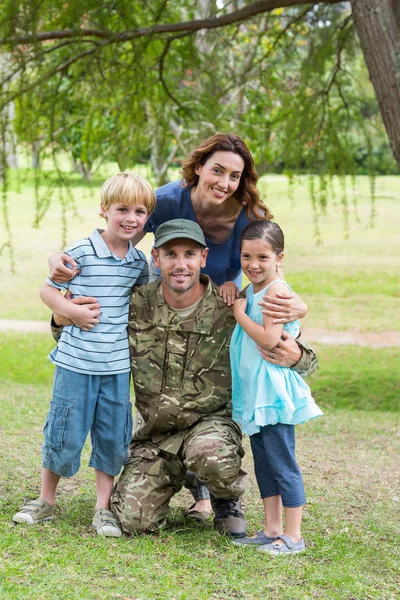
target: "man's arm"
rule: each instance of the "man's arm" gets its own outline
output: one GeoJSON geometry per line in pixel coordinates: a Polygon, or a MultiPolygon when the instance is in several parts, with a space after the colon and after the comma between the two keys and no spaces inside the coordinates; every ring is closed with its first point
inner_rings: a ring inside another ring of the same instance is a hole
{"type": "Polygon", "coordinates": [[[269,362],[279,366],[291,368],[303,377],[307,377],[313,373],[319,368],[317,355],[308,343],[294,338],[284,330],[283,330],[281,339],[276,347],[271,350],[266,350],[260,347],[258,349],[263,358],[269,362]]]}

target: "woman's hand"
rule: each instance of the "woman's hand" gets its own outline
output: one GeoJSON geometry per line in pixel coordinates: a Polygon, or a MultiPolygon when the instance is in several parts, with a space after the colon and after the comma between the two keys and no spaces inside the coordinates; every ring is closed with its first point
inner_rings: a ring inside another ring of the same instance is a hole
{"type": "Polygon", "coordinates": [[[281,339],[277,345],[271,350],[267,350],[258,346],[258,349],[262,357],[270,363],[283,367],[292,367],[298,363],[302,356],[302,350],[296,342],[294,338],[283,329],[281,339]]]}
{"type": "Polygon", "coordinates": [[[220,286],[219,290],[219,294],[223,299],[228,306],[232,306],[237,298],[239,298],[239,289],[233,281],[229,281],[220,286]]]}
{"type": "Polygon", "coordinates": [[[50,279],[58,283],[64,283],[70,280],[77,275],[80,271],[76,262],[74,259],[66,254],[60,253],[55,253],[50,256],[48,260],[49,267],[50,273],[50,279]],[[64,265],[70,264],[71,268],[64,265]]]}
{"type": "Polygon", "coordinates": [[[288,290],[288,292],[277,292],[276,297],[268,296],[263,296],[263,301],[259,302],[259,305],[263,307],[262,313],[273,318],[273,324],[284,324],[305,317],[308,311],[308,307],[295,292],[291,297],[288,290]]]}
{"type": "Polygon", "coordinates": [[[247,306],[247,298],[239,298],[238,300],[237,298],[233,305],[233,315],[237,321],[239,316],[240,318],[240,315],[245,314],[247,306]]]}

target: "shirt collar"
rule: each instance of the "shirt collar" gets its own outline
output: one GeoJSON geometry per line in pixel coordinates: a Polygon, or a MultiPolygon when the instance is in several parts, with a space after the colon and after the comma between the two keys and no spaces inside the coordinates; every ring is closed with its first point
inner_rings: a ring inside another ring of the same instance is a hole
{"type": "MultiPolygon", "coordinates": [[[[104,230],[95,229],[89,237],[89,241],[90,241],[96,254],[99,258],[116,257],[110,250],[101,235],[104,230]]],[[[140,258],[140,257],[138,252],[129,240],[129,246],[128,251],[126,255],[123,259],[118,259],[124,261],[129,262],[140,258]]]]}

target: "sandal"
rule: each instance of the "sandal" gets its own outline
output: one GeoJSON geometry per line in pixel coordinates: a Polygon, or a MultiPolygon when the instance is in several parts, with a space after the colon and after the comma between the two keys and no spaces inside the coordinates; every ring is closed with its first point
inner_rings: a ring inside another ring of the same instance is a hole
{"type": "Polygon", "coordinates": [[[270,544],[276,541],[277,537],[270,537],[266,536],[264,530],[260,530],[254,537],[245,537],[239,538],[233,541],[233,545],[258,545],[256,546],[266,545],[270,544]]]}
{"type": "Polygon", "coordinates": [[[284,543],[283,545],[275,543],[272,543],[260,546],[257,549],[258,551],[267,553],[275,556],[279,555],[299,553],[305,551],[305,543],[303,538],[298,542],[294,542],[290,537],[285,534],[281,534],[277,539],[281,539],[284,543]]]}

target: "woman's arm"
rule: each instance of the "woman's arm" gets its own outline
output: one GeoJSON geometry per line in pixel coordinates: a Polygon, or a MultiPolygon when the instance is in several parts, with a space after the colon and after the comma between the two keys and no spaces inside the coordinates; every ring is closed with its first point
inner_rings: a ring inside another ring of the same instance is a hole
{"type": "Polygon", "coordinates": [[[136,246],[145,236],[147,232],[143,230],[142,231],[133,236],[130,240],[133,246],[136,246]]]}
{"type": "Polygon", "coordinates": [[[262,301],[258,304],[263,307],[262,313],[270,318],[271,318],[274,324],[284,324],[305,317],[308,311],[308,305],[295,293],[291,296],[289,290],[283,290],[275,293],[275,296],[264,296],[262,301]]]}
{"type": "Polygon", "coordinates": [[[50,279],[58,283],[64,283],[70,280],[76,276],[79,272],[79,268],[76,262],[72,257],[67,254],[63,253],[55,253],[50,256],[48,260],[49,268],[50,276],[49,274],[50,279]],[[72,266],[70,268],[66,266],[68,264],[72,266]]]}
{"type": "MultiPolygon", "coordinates": [[[[67,254],[63,253],[54,253],[48,258],[49,270],[49,276],[51,280],[61,284],[71,280],[73,278],[80,272],[79,267],[75,260],[67,254]],[[70,267],[66,266],[69,263],[70,267]]],[[[132,245],[136,246],[146,234],[146,231],[141,231],[130,239],[132,245]]]]}

